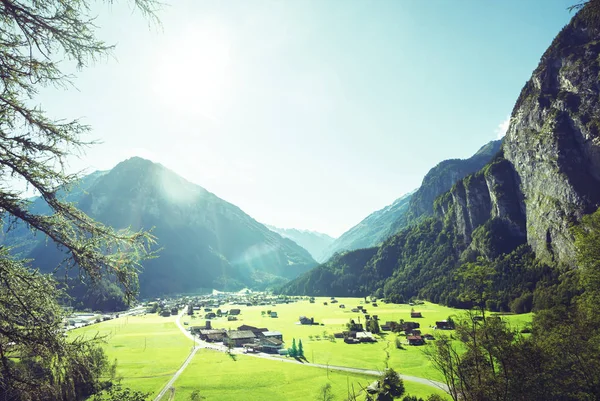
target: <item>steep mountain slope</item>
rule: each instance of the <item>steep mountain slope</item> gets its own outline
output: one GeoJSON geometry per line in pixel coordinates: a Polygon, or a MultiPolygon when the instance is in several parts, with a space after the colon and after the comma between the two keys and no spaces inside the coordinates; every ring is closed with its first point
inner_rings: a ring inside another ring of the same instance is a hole
{"type": "MultiPolygon", "coordinates": [[[[139,278],[141,296],[154,296],[206,288],[226,289],[247,286],[260,288],[292,278],[316,265],[309,253],[292,241],[281,237],[253,219],[238,208],[200,187],[188,182],[163,166],[140,158],[133,158],[119,164],[109,172],[88,178],[85,191],[69,194],[81,209],[97,220],[117,228],[147,229],[154,228],[153,234],[158,238],[158,246],[162,248],[158,258],[147,261],[139,278]]],[[[34,265],[45,271],[55,268],[63,257],[53,245],[48,245],[39,237],[29,255],[35,260],[34,265]]]]}
{"type": "Polygon", "coordinates": [[[486,280],[493,287],[496,298],[487,300],[489,309],[530,309],[534,299],[541,300],[545,286],[558,276],[560,266],[575,266],[575,247],[571,228],[584,215],[596,211],[600,205],[600,87],[598,79],[600,71],[600,26],[583,18],[580,11],[560,33],[546,52],[519,96],[511,116],[511,123],[500,153],[481,170],[460,180],[425,209],[415,225],[400,232],[383,243],[365,264],[351,254],[344,257],[355,262],[343,264],[334,262],[320,266],[286,285],[282,292],[314,294],[325,291],[344,292],[341,282],[354,293],[360,288],[359,295],[371,293],[394,300],[403,300],[417,296],[456,306],[464,306],[464,286],[473,285],[473,281],[486,280]],[[311,275],[323,275],[326,270],[330,280],[317,286],[305,285],[313,282],[311,275]],[[433,210],[433,217],[425,218],[429,210],[433,210]]]}
{"type": "Polygon", "coordinates": [[[287,238],[293,241],[308,251],[315,260],[322,262],[321,256],[326,248],[336,239],[326,234],[308,230],[290,229],[279,228],[270,225],[266,225],[270,230],[275,232],[285,238],[287,238]]]}
{"type": "Polygon", "coordinates": [[[326,260],[337,252],[372,247],[380,243],[394,233],[390,233],[392,225],[399,221],[405,222],[404,216],[406,214],[411,197],[414,193],[414,191],[403,196],[396,200],[391,204],[369,215],[359,223],[343,234],[330,245],[324,252],[321,257],[322,260],[326,260]]]}
{"type": "Polygon", "coordinates": [[[433,212],[433,202],[437,196],[447,191],[459,180],[470,174],[479,170],[497,154],[500,149],[501,140],[490,142],[479,149],[474,155],[467,159],[451,159],[440,162],[427,173],[418,189],[399,198],[392,204],[370,215],[346,232],[330,245],[323,255],[321,259],[325,260],[337,252],[376,246],[410,224],[414,224],[424,216],[430,216],[433,212]]]}

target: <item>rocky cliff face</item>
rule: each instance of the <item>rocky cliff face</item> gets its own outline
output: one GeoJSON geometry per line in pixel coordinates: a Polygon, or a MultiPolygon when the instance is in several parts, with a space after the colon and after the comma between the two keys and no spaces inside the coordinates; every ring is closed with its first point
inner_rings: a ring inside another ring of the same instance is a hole
{"type": "Polygon", "coordinates": [[[473,231],[491,219],[501,222],[514,237],[526,237],[525,218],[521,208],[522,204],[518,186],[515,180],[515,173],[510,163],[500,154],[488,165],[484,169],[461,180],[454,185],[451,190],[437,199],[434,205],[436,217],[446,219],[454,227],[454,231],[463,244],[467,245],[471,243],[473,231]]]}
{"type": "Polygon", "coordinates": [[[523,196],[520,207],[525,213],[527,232],[527,241],[540,259],[572,265],[574,260],[573,238],[569,232],[569,226],[583,215],[596,210],[600,204],[600,86],[599,82],[600,62],[600,30],[599,25],[587,20],[584,13],[579,13],[561,32],[543,56],[539,65],[519,96],[511,117],[511,122],[504,144],[505,157],[512,165],[523,196]]]}
{"type": "Polygon", "coordinates": [[[455,183],[467,176],[478,171],[482,168],[500,151],[501,140],[490,142],[479,149],[474,155],[467,159],[452,159],[443,161],[429,171],[424,178],[421,186],[415,193],[410,202],[407,218],[409,222],[417,220],[423,216],[430,216],[433,212],[433,205],[436,198],[440,195],[450,190],[455,183]]]}

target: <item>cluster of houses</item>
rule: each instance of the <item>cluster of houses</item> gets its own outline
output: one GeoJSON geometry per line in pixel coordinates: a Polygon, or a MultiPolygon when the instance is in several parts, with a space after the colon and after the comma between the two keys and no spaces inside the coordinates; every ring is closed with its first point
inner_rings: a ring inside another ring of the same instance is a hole
{"type": "Polygon", "coordinates": [[[198,336],[202,340],[214,343],[221,343],[229,347],[243,347],[249,352],[280,353],[283,348],[283,336],[281,332],[275,331],[271,331],[267,328],[259,328],[247,325],[241,325],[235,330],[229,330],[213,328],[210,320],[207,320],[204,326],[193,326],[189,329],[191,333],[198,336]]]}

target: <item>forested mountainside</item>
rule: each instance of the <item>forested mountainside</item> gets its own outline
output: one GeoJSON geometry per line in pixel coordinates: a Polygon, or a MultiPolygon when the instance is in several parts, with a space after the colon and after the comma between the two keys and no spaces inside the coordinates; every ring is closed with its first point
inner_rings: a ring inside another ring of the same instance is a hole
{"type": "MultiPolygon", "coordinates": [[[[83,179],[66,197],[94,219],[116,228],[153,229],[160,251],[157,258],[145,261],[139,279],[141,296],[145,297],[193,291],[201,288],[238,289],[243,287],[264,288],[276,283],[280,284],[314,267],[316,263],[307,251],[292,241],[273,232],[246,214],[240,209],[198,186],[187,181],[161,165],[139,158],[133,158],[119,164],[109,172],[95,173],[83,179]]],[[[14,250],[33,259],[32,266],[47,272],[56,268],[63,258],[62,252],[53,245],[48,244],[41,235],[34,236],[26,227],[16,227],[4,235],[4,243],[24,244],[14,250]]],[[[42,213],[45,206],[39,198],[31,206],[42,213]]],[[[76,292],[82,299],[86,289],[79,286],[76,292]]],[[[118,290],[109,283],[105,283],[113,292],[118,290]]]]}
{"type": "Polygon", "coordinates": [[[325,249],[336,239],[326,234],[308,230],[303,230],[291,228],[280,228],[269,225],[265,225],[271,230],[286,238],[290,239],[308,251],[315,260],[319,262],[323,262],[322,256],[325,249]]]}
{"type": "Polygon", "coordinates": [[[441,194],[447,191],[459,180],[470,174],[479,170],[495,156],[500,149],[501,140],[490,142],[479,149],[474,155],[467,159],[451,159],[442,161],[427,173],[418,189],[399,198],[390,205],[369,215],[358,224],[343,234],[329,246],[320,259],[326,260],[337,252],[377,246],[390,237],[409,225],[415,223],[424,216],[430,216],[433,212],[433,200],[441,194]]]}
{"type": "MultiPolygon", "coordinates": [[[[285,285],[281,291],[290,294],[375,295],[398,301],[419,297],[456,306],[466,306],[461,295],[461,280],[483,270],[494,289],[494,296],[487,299],[490,309],[530,310],[534,302],[542,306],[548,297],[548,287],[554,284],[563,270],[577,265],[574,228],[584,215],[596,211],[600,205],[600,115],[598,75],[600,71],[600,27],[576,16],[557,36],[522,90],[511,115],[510,126],[499,153],[480,170],[461,179],[435,200],[429,195],[426,207],[409,207],[408,218],[416,218],[417,224],[401,231],[376,248],[351,252],[333,259],[285,285]],[[315,282],[314,275],[330,277],[327,281],[315,282]],[[365,263],[357,253],[374,255],[365,263]]],[[[414,193],[410,202],[424,202],[423,194],[414,193]]]]}

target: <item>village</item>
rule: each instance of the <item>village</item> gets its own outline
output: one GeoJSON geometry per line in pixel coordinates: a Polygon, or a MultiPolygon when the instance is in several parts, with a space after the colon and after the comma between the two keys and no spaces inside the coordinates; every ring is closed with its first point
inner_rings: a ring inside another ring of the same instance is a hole
{"type": "MultiPolygon", "coordinates": [[[[138,314],[143,306],[143,313],[156,313],[164,317],[182,315],[183,324],[192,336],[208,345],[212,344],[214,348],[229,352],[260,353],[288,356],[295,345],[296,338],[284,338],[283,330],[271,328],[269,322],[275,322],[279,317],[277,307],[298,303],[310,306],[316,302],[314,297],[296,297],[278,296],[245,290],[240,292],[230,293],[215,291],[211,294],[200,296],[186,296],[169,299],[155,299],[144,303],[135,310],[138,314]],[[244,310],[252,310],[257,316],[259,308],[261,319],[267,319],[264,324],[248,324],[244,321],[244,310]]],[[[400,334],[404,339],[402,345],[419,346],[436,339],[431,332],[423,333],[421,325],[418,320],[423,318],[422,313],[412,308],[408,317],[395,320],[382,321],[378,314],[368,313],[379,309],[379,305],[376,299],[361,299],[358,305],[347,305],[334,297],[329,297],[328,301],[319,301],[324,307],[335,308],[348,317],[347,321],[336,320],[335,324],[326,324],[327,319],[318,322],[313,316],[300,315],[286,331],[297,334],[299,343],[304,332],[299,332],[298,326],[317,326],[330,329],[325,335],[305,335],[304,340],[312,341],[321,339],[331,341],[341,340],[346,344],[374,343],[380,340],[389,333],[400,334]]],[[[453,328],[452,319],[437,321],[428,328],[432,330],[449,330],[453,328]]]]}

